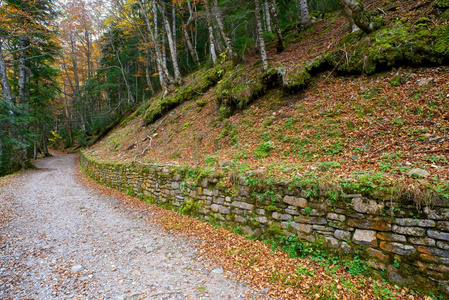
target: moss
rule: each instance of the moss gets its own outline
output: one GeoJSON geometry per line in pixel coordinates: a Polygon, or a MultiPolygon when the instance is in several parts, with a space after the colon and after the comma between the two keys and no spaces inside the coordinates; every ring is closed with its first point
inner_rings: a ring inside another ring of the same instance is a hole
{"type": "Polygon", "coordinates": [[[442,60],[448,61],[449,59],[449,25],[443,25],[434,29],[433,34],[432,32],[432,37],[435,44],[434,45],[433,53],[437,56],[442,60]]]}
{"type": "Polygon", "coordinates": [[[449,7],[449,0],[437,0],[434,2],[434,6],[441,9],[448,9],[449,7]]]}
{"type": "MultiPolygon", "coordinates": [[[[203,71],[201,71],[195,75],[192,81],[184,87],[177,89],[169,96],[164,98],[161,94],[149,101],[149,104],[145,111],[144,120],[146,124],[152,124],[170,110],[187,101],[194,100],[216,84],[222,77],[225,71],[219,67],[203,71]]],[[[145,105],[141,106],[145,108],[145,105]]]]}

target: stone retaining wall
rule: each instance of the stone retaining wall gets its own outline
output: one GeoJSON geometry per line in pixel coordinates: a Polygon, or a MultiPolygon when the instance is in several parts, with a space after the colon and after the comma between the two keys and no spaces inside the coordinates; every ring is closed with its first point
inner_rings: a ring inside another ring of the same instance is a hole
{"type": "Polygon", "coordinates": [[[280,233],[293,234],[312,243],[320,236],[328,247],[351,253],[357,250],[371,267],[382,272],[395,282],[408,286],[432,291],[437,294],[449,295],[449,201],[440,201],[431,207],[425,207],[418,211],[414,202],[379,202],[365,198],[358,194],[346,195],[345,199],[333,202],[328,199],[307,197],[307,192],[285,181],[263,187],[253,184],[246,177],[234,178],[232,187],[223,183],[221,175],[195,174],[184,168],[169,166],[146,166],[96,162],[81,153],[80,162],[82,167],[88,175],[103,184],[146,199],[168,208],[178,207],[184,211],[231,228],[238,228],[247,233],[253,235],[280,233]]]}

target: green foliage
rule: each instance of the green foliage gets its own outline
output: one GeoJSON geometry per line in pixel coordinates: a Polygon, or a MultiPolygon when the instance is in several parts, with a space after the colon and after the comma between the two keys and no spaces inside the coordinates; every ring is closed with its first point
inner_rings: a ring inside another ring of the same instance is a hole
{"type": "Polygon", "coordinates": [[[346,261],[344,264],[350,274],[354,276],[361,275],[365,275],[367,274],[369,269],[365,262],[358,256],[356,256],[358,255],[354,256],[352,260],[346,261]]]}
{"type": "Polygon", "coordinates": [[[190,200],[184,201],[182,205],[180,210],[182,214],[189,215],[195,215],[198,213],[202,206],[201,203],[198,202],[192,199],[190,200]]]}
{"type": "Polygon", "coordinates": [[[434,29],[432,33],[432,37],[434,41],[434,48],[433,50],[435,55],[441,58],[441,60],[449,61],[449,25],[443,25],[434,29]]]}

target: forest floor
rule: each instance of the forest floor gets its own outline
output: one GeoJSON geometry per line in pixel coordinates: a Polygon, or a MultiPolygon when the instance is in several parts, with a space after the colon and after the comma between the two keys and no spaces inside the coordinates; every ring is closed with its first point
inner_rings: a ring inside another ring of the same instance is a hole
{"type": "Polygon", "coordinates": [[[0,298],[47,299],[284,299],[324,299],[331,296],[340,299],[431,299],[416,294],[408,289],[389,285],[384,282],[361,276],[353,276],[343,268],[333,264],[311,259],[290,258],[281,251],[273,251],[268,245],[201,222],[193,218],[162,209],[109,188],[100,186],[82,174],[76,164],[76,155],[58,155],[35,162],[39,169],[0,179],[0,279],[0,298]],[[279,283],[270,276],[275,268],[290,284],[279,283]]]}

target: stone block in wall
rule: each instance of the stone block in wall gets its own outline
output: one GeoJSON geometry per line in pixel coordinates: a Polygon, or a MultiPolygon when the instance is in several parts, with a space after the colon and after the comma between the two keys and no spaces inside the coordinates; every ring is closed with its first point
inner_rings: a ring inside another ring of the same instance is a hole
{"type": "Polygon", "coordinates": [[[349,245],[349,244],[343,241],[342,243],[341,241],[341,244],[340,249],[344,251],[345,252],[350,253],[352,252],[352,248],[349,245]]]}
{"type": "Polygon", "coordinates": [[[224,206],[215,204],[212,204],[211,206],[211,210],[215,212],[219,212],[221,214],[225,214],[225,215],[230,213],[230,209],[224,206]]]}
{"type": "Polygon", "coordinates": [[[206,188],[208,186],[208,182],[209,183],[207,178],[204,178],[198,183],[200,187],[206,188]]]}
{"type": "Polygon", "coordinates": [[[329,236],[324,236],[324,239],[326,247],[333,249],[335,249],[339,248],[340,244],[338,240],[333,237],[329,236]]]}
{"type": "Polygon", "coordinates": [[[273,218],[277,220],[283,220],[288,221],[286,220],[291,220],[293,219],[291,215],[287,214],[282,214],[277,212],[273,212],[272,215],[273,218]]]}
{"type": "Polygon", "coordinates": [[[219,204],[223,204],[224,202],[224,198],[222,197],[215,197],[213,200],[214,203],[219,204]]]}
{"type": "Polygon", "coordinates": [[[313,216],[325,216],[326,214],[325,210],[312,209],[308,214],[308,215],[313,216]]]}
{"type": "Polygon", "coordinates": [[[381,262],[388,263],[389,261],[389,255],[388,255],[381,251],[373,248],[366,248],[366,253],[371,257],[381,262]]]}
{"type": "Polygon", "coordinates": [[[367,218],[359,219],[349,218],[345,221],[348,226],[362,229],[370,229],[378,231],[390,231],[391,229],[391,223],[385,218],[379,218],[375,217],[369,218],[369,216],[365,217],[367,218]]]}
{"type": "Polygon", "coordinates": [[[313,243],[316,239],[315,235],[309,234],[298,232],[297,234],[296,232],[296,236],[309,242],[313,243]]]}
{"type": "Polygon", "coordinates": [[[263,209],[255,209],[255,213],[261,215],[265,215],[265,210],[263,209]]]}
{"type": "Polygon", "coordinates": [[[203,190],[203,195],[209,196],[213,196],[214,192],[213,194],[213,191],[205,188],[203,190]]]}
{"type": "Polygon", "coordinates": [[[427,229],[427,235],[432,238],[434,238],[440,240],[449,241],[449,233],[445,232],[437,231],[438,230],[433,230],[429,229],[428,231],[427,229]]]}
{"type": "Polygon", "coordinates": [[[342,240],[349,239],[351,236],[351,232],[342,230],[336,230],[334,233],[334,237],[335,237],[340,240],[342,240]]]}
{"type": "Polygon", "coordinates": [[[255,205],[244,202],[238,201],[233,201],[231,204],[231,206],[247,210],[253,210],[254,206],[255,205]]]}
{"type": "Polygon", "coordinates": [[[250,193],[250,188],[247,186],[240,185],[238,191],[239,189],[239,195],[244,196],[248,196],[250,193]]]}
{"type": "Polygon", "coordinates": [[[449,209],[447,208],[433,208],[425,207],[424,210],[425,214],[426,214],[428,219],[437,220],[448,220],[449,218],[449,209]]]}
{"type": "Polygon", "coordinates": [[[421,219],[403,218],[396,218],[394,222],[396,224],[401,226],[410,227],[414,226],[419,227],[435,227],[436,225],[435,221],[424,219],[426,220],[421,219]]]}
{"type": "Polygon", "coordinates": [[[422,262],[418,260],[417,260],[413,262],[413,264],[422,270],[428,269],[436,271],[440,273],[445,273],[449,272],[449,267],[444,265],[429,263],[422,262]]]}
{"type": "Polygon", "coordinates": [[[307,200],[303,198],[296,197],[290,196],[285,196],[283,199],[284,202],[290,205],[297,207],[303,208],[307,207],[307,200]]]}
{"type": "Polygon", "coordinates": [[[417,227],[404,227],[396,225],[393,225],[392,227],[392,231],[399,234],[415,236],[425,236],[426,232],[427,231],[423,228],[417,227]]]}
{"type": "Polygon", "coordinates": [[[312,233],[312,225],[301,223],[291,222],[291,225],[294,230],[305,233],[309,234],[312,233]]]}
{"type": "Polygon", "coordinates": [[[315,225],[312,225],[313,230],[323,232],[329,233],[330,232],[334,232],[335,230],[334,228],[326,226],[318,225],[313,224],[315,225]]]}
{"type": "Polygon", "coordinates": [[[370,230],[356,229],[352,238],[352,241],[357,244],[363,246],[369,246],[376,247],[378,243],[376,235],[376,231],[370,230]]]}
{"type": "Polygon", "coordinates": [[[427,254],[432,254],[446,258],[449,258],[449,251],[438,248],[423,246],[418,246],[417,249],[419,252],[427,254]]]}
{"type": "Polygon", "coordinates": [[[428,237],[409,237],[408,240],[411,244],[429,246],[435,246],[435,240],[428,237]]]}
{"type": "Polygon", "coordinates": [[[449,221],[440,221],[436,222],[436,228],[440,230],[449,232],[449,221]]]}
{"type": "Polygon", "coordinates": [[[268,223],[268,219],[264,216],[258,216],[260,217],[255,217],[255,221],[260,222],[258,223],[266,224],[268,223]]]}
{"type": "Polygon", "coordinates": [[[360,213],[366,213],[375,214],[380,213],[381,209],[383,208],[383,204],[377,202],[373,200],[360,198],[353,198],[352,201],[352,208],[356,211],[360,213]]]}
{"type": "Polygon", "coordinates": [[[449,242],[439,241],[438,240],[436,244],[437,246],[438,247],[445,250],[449,250],[449,242]]]}
{"type": "Polygon", "coordinates": [[[344,220],[345,222],[346,217],[345,215],[332,213],[328,213],[327,215],[327,219],[339,221],[343,222],[344,220]]]}
{"type": "Polygon", "coordinates": [[[294,208],[289,208],[285,209],[285,212],[288,214],[295,216],[299,215],[299,212],[294,208]]]}
{"type": "Polygon", "coordinates": [[[180,182],[175,181],[171,183],[171,187],[174,189],[178,189],[180,186],[180,182]]]}
{"type": "Polygon", "coordinates": [[[246,218],[239,215],[235,215],[234,218],[235,221],[240,223],[244,223],[248,220],[246,218]]]}
{"type": "Polygon", "coordinates": [[[400,243],[396,242],[391,242],[381,241],[379,245],[381,249],[390,252],[400,255],[410,255],[416,253],[416,248],[413,246],[400,243]]]}
{"type": "Polygon", "coordinates": [[[242,228],[243,232],[244,232],[252,236],[259,236],[261,233],[259,229],[254,229],[248,226],[242,226],[242,228]]]}
{"type": "Polygon", "coordinates": [[[399,242],[406,242],[406,237],[403,235],[396,234],[384,232],[380,232],[376,235],[378,239],[386,241],[399,242]]]}
{"type": "Polygon", "coordinates": [[[384,270],[386,269],[386,265],[382,262],[379,261],[375,259],[368,259],[367,264],[372,268],[378,270],[384,270]]]}

